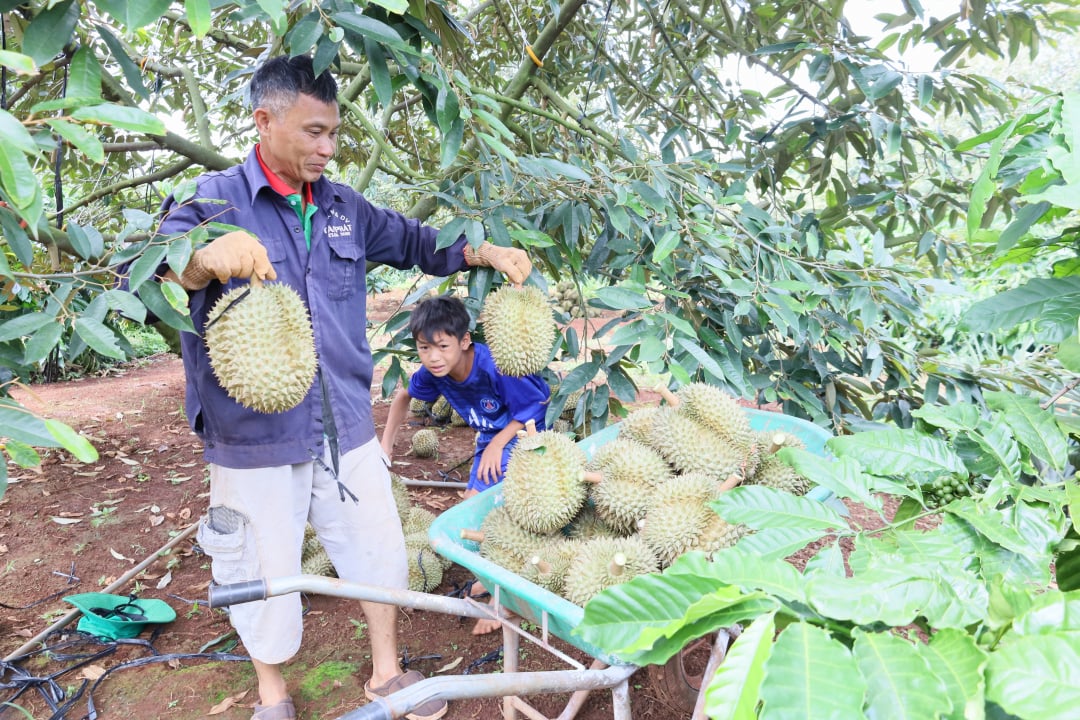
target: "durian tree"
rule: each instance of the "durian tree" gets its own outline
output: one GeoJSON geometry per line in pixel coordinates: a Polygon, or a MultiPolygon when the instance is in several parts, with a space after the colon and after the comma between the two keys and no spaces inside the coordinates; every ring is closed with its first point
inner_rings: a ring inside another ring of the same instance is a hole
{"type": "MultiPolygon", "coordinates": [[[[588,276],[602,280],[592,304],[626,313],[599,341],[567,332],[561,340],[568,355],[586,350],[586,361],[564,379],[551,411],[582,387],[577,425],[598,426],[635,394],[630,368],[719,383],[739,395],[783,402],[784,410],[839,427],[886,416],[907,422],[929,378],[947,399],[978,399],[982,385],[1010,382],[952,366],[943,352],[926,364],[919,304],[927,275],[953,271],[968,251],[946,231],[962,220],[968,197],[968,166],[979,158],[926,119],[939,114],[972,129],[1012,106],[1006,86],[963,69],[964,59],[985,55],[1011,58],[1038,50],[1044,28],[1072,30],[1076,20],[1067,5],[962,3],[933,12],[913,2],[878,22],[885,35],[873,41],[852,31],[843,0],[760,4],[610,3],[602,7],[576,0],[527,8],[493,3],[451,7],[435,0],[312,1],[8,0],[0,3],[4,49],[0,54],[0,220],[6,300],[0,320],[0,362],[12,380],[29,380],[44,364],[63,365],[88,352],[119,360],[129,352],[117,318],[144,319],[148,309],[174,330],[188,328],[179,287],[146,282],[162,261],[181,268],[203,235],[153,237],[156,209],[169,192],[183,197],[196,173],[236,163],[254,139],[242,88],[257,59],[276,52],[308,53],[339,76],[344,124],[334,176],[415,217],[443,226],[446,243],[460,234],[529,248],[539,270],[535,283],[588,276]],[[924,41],[942,53],[935,71],[911,73],[887,51],[915,51],[924,41]],[[129,283],[138,296],[115,289],[115,268],[136,257],[129,283]]],[[[385,391],[401,380],[400,354],[410,354],[402,317],[394,319],[385,391]]],[[[470,304],[476,310],[496,279],[484,270],[470,277],[470,304]]],[[[987,210],[1007,212],[1016,187],[1004,184],[987,198],[987,210]]]]}

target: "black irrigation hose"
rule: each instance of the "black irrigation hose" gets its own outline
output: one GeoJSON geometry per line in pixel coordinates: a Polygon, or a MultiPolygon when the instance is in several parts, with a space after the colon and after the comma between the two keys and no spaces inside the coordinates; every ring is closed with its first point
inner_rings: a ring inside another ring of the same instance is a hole
{"type": "Polygon", "coordinates": [[[15,606],[0,602],[0,607],[10,610],[25,610],[46,602],[62,595],[70,593],[77,585],[69,586],[40,599],[23,606],[15,606]]]}
{"type": "Polygon", "coordinates": [[[500,647],[471,662],[463,671],[462,674],[465,675],[471,674],[472,670],[486,664],[497,662],[502,658],[503,652],[502,645],[500,647]]]}

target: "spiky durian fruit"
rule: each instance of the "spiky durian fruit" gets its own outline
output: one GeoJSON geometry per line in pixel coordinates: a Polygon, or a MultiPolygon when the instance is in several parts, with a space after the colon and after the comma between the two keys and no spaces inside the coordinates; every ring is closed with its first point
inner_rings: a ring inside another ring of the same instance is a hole
{"type": "Polygon", "coordinates": [[[801,475],[788,465],[774,455],[770,455],[760,463],[755,473],[745,483],[783,490],[795,495],[805,495],[812,487],[811,481],[801,475]]]}
{"type": "Polygon", "coordinates": [[[418,533],[426,534],[436,517],[434,513],[420,506],[413,506],[408,510],[407,514],[402,516],[402,524],[403,532],[407,535],[418,533]]]}
{"type": "Polygon", "coordinates": [[[511,452],[503,484],[503,494],[507,510],[518,525],[538,534],[548,534],[558,531],[569,522],[584,504],[588,491],[583,480],[586,457],[583,451],[565,435],[548,430],[520,438],[511,452]]]}
{"type": "Polygon", "coordinates": [[[538,546],[519,572],[523,578],[538,585],[555,594],[562,595],[564,590],[566,575],[571,562],[578,552],[578,541],[572,540],[560,535],[554,535],[549,542],[538,546]]]}
{"type": "Polygon", "coordinates": [[[439,443],[438,435],[434,429],[430,428],[423,428],[414,433],[411,440],[411,449],[416,456],[422,458],[431,458],[437,456],[439,443]]]}
{"type": "Polygon", "coordinates": [[[443,565],[437,554],[429,545],[426,536],[406,536],[406,551],[408,567],[408,579],[409,589],[418,592],[430,592],[441,584],[443,576],[443,565]]]}
{"type": "Polygon", "coordinates": [[[532,286],[518,287],[504,286],[488,294],[478,319],[483,327],[485,340],[490,350],[496,366],[504,375],[521,376],[538,373],[547,365],[555,338],[556,328],[551,308],[541,291],[532,286]]]}
{"type": "Polygon", "coordinates": [[[422,417],[427,417],[431,409],[432,404],[429,402],[421,400],[417,398],[411,398],[409,404],[409,410],[412,415],[422,417]]]}
{"type": "Polygon", "coordinates": [[[713,517],[702,532],[697,541],[697,548],[710,557],[716,552],[735,545],[740,539],[751,532],[747,526],[738,524],[729,524],[713,511],[713,517]]]}
{"type": "Polygon", "coordinates": [[[441,423],[449,422],[454,411],[448,400],[444,396],[440,395],[432,405],[430,409],[432,417],[436,422],[441,423]]]}
{"type": "Polygon", "coordinates": [[[516,573],[521,569],[535,548],[547,540],[546,536],[538,535],[520,526],[512,517],[504,506],[497,506],[487,513],[478,531],[461,530],[462,538],[479,542],[481,555],[492,562],[516,573]]]}
{"type": "Polygon", "coordinates": [[[756,433],[757,442],[762,458],[766,456],[774,454],[780,450],[787,447],[800,449],[805,449],[805,443],[797,436],[788,432],[777,430],[764,430],[756,433]]]}
{"type": "Polygon", "coordinates": [[[747,449],[757,440],[756,435],[751,428],[748,416],[735,399],[719,388],[705,383],[697,382],[684,385],[675,393],[679,400],[678,408],[680,412],[692,418],[725,439],[731,445],[740,449],[747,449]]]}
{"type": "Polygon", "coordinates": [[[631,411],[628,415],[620,424],[619,436],[634,440],[643,444],[650,445],[652,440],[652,426],[659,408],[655,407],[643,407],[631,411]]]}
{"type": "Polygon", "coordinates": [[[301,574],[318,575],[332,577],[336,577],[337,573],[325,549],[321,547],[309,557],[301,561],[301,574]]]}
{"type": "Polygon", "coordinates": [[[316,370],[316,357],[313,332],[307,309],[299,295],[287,285],[275,283],[266,285],[254,280],[248,287],[238,287],[223,295],[210,310],[204,332],[211,368],[228,395],[244,406],[263,413],[276,413],[292,409],[304,399],[312,385],[316,370]]]}
{"type": "Polygon", "coordinates": [[[567,571],[564,586],[564,597],[573,603],[584,606],[594,595],[607,588],[628,581],[636,576],[660,570],[656,556],[639,536],[624,538],[598,538],[582,542],[567,571]]]}
{"type": "Polygon", "coordinates": [[[405,518],[412,506],[412,501],[407,487],[403,479],[394,472],[390,472],[391,486],[391,490],[399,517],[403,519],[405,518]]]}
{"type": "Polygon", "coordinates": [[[589,493],[598,514],[603,520],[623,535],[632,534],[647,510],[652,488],[670,478],[672,474],[670,466],[658,452],[633,440],[620,436],[598,448],[587,466],[588,470],[599,473],[600,479],[590,484],[589,493]]]}
{"type": "Polygon", "coordinates": [[[624,537],[627,533],[617,531],[601,518],[597,514],[594,506],[587,502],[564,529],[566,536],[571,539],[584,540],[596,537],[624,537]]]}
{"type": "Polygon", "coordinates": [[[463,427],[468,425],[467,420],[456,410],[452,410],[450,418],[450,425],[453,427],[463,427]]]}
{"type": "Polygon", "coordinates": [[[677,557],[688,550],[697,549],[703,534],[717,515],[707,504],[719,494],[717,479],[706,473],[692,473],[675,476],[656,488],[649,507],[641,524],[639,532],[641,537],[655,553],[662,567],[667,567],[677,557]]]}
{"type": "Polygon", "coordinates": [[[708,429],[669,406],[659,407],[653,417],[651,438],[647,443],[659,452],[680,473],[705,473],[722,480],[733,474],[743,474],[747,465],[747,456],[708,429]]]}
{"type": "Polygon", "coordinates": [[[573,435],[573,424],[561,417],[555,420],[551,426],[551,430],[566,435],[573,435]]]}
{"type": "Polygon", "coordinates": [[[313,527],[310,523],[305,526],[304,537],[301,550],[301,557],[302,561],[310,557],[322,549],[321,543],[318,539],[313,527]]]}

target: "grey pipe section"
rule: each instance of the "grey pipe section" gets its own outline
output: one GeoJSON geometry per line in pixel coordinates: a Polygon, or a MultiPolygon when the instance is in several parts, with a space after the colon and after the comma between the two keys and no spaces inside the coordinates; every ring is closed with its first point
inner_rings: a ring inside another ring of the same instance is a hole
{"type": "Polygon", "coordinates": [[[599,670],[542,671],[464,676],[446,676],[429,678],[339,717],[338,720],[395,720],[404,716],[427,701],[440,699],[448,701],[476,698],[557,693],[570,693],[585,689],[589,690],[610,688],[624,682],[640,668],[630,665],[618,665],[599,670]]]}
{"type": "Polygon", "coordinates": [[[211,608],[263,599],[295,592],[304,592],[379,603],[462,616],[491,619],[493,615],[486,607],[468,600],[407,590],[362,584],[319,575],[295,575],[214,586],[209,588],[209,604],[211,608]]]}

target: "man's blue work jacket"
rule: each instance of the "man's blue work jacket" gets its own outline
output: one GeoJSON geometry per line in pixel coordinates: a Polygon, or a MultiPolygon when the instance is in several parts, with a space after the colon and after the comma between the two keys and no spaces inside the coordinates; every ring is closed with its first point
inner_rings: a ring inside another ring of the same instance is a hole
{"type": "MultiPolygon", "coordinates": [[[[375,438],[370,393],[374,362],[366,335],[366,261],[372,261],[403,269],[417,267],[430,275],[445,276],[464,270],[464,236],[448,248],[436,252],[437,230],[393,211],[374,206],[351,187],[321,178],[311,186],[313,203],[319,208],[312,220],[310,252],[297,214],[282,196],[270,186],[253,150],[242,165],[198,177],[196,197],[182,204],[167,199],[159,232],[166,235],[185,232],[210,220],[242,227],[255,235],[266,248],[279,282],[294,287],[310,310],[319,368],[326,382],[341,454],[375,438]]],[[[223,285],[214,279],[205,290],[189,292],[190,315],[198,335],[183,332],[181,340],[186,376],[186,411],[191,427],[204,442],[204,458],[209,462],[232,468],[256,468],[310,462],[315,454],[321,458],[324,438],[323,411],[318,378],[300,405],[283,413],[266,414],[245,408],[227,395],[213,374],[202,334],[208,313],[220,296],[248,281],[234,279],[223,285]]]]}

